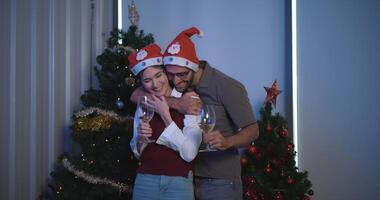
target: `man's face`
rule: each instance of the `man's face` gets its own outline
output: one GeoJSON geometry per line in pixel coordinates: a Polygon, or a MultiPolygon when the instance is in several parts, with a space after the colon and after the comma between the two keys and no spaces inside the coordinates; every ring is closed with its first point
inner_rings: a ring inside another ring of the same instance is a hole
{"type": "Polygon", "coordinates": [[[177,91],[181,92],[185,92],[192,83],[194,74],[194,72],[188,68],[175,65],[166,65],[165,67],[167,76],[169,80],[173,85],[176,89],[177,91]]]}

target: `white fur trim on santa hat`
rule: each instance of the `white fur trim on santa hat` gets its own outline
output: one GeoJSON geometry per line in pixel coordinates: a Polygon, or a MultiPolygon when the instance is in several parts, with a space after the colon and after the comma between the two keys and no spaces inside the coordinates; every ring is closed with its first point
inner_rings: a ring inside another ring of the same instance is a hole
{"type": "Polygon", "coordinates": [[[194,71],[198,71],[198,64],[195,63],[187,59],[181,57],[175,56],[165,56],[163,60],[165,66],[166,65],[178,65],[180,66],[189,68],[194,71]]]}
{"type": "Polygon", "coordinates": [[[136,75],[143,70],[148,67],[158,65],[162,65],[163,63],[162,57],[154,57],[142,61],[138,63],[132,68],[131,67],[132,74],[133,72],[135,76],[136,75]]]}

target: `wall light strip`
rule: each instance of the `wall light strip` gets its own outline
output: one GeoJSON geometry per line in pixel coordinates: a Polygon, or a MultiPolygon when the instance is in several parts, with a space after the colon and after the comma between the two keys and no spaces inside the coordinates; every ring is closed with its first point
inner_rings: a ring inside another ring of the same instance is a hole
{"type": "Polygon", "coordinates": [[[17,17],[16,19],[17,13],[17,1],[9,1],[10,3],[10,48],[10,70],[9,79],[10,83],[9,92],[9,98],[10,103],[9,110],[9,130],[10,132],[8,144],[8,189],[8,199],[15,199],[16,195],[16,135],[17,131],[16,122],[17,122],[16,117],[17,117],[16,112],[16,106],[17,102],[16,95],[16,83],[17,79],[16,72],[17,62],[16,58],[17,50],[16,46],[17,38],[16,40],[17,28],[17,17]]]}
{"type": "Polygon", "coordinates": [[[298,82],[297,78],[298,75],[297,70],[298,72],[297,42],[297,0],[293,0],[291,1],[291,5],[292,33],[292,98],[293,106],[292,104],[293,110],[293,142],[295,146],[295,149],[294,149],[297,153],[295,158],[296,164],[297,167],[299,163],[298,150],[298,86],[298,82]]]}
{"type": "MultiPolygon", "coordinates": [[[[117,28],[120,30],[122,30],[122,0],[118,0],[117,10],[118,10],[117,24],[117,28]]],[[[122,42],[121,40],[118,41],[120,45],[122,42]]]]}

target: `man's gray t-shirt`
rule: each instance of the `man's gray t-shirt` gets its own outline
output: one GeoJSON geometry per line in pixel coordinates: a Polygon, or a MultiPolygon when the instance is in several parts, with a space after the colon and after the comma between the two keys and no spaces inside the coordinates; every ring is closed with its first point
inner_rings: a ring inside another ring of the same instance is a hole
{"type": "MultiPolygon", "coordinates": [[[[204,69],[202,77],[195,89],[200,96],[204,104],[209,104],[213,105],[216,115],[216,122],[214,130],[218,130],[226,137],[231,136],[237,133],[239,129],[247,126],[256,122],[256,121],[245,87],[238,81],[228,76],[216,69],[209,66],[207,62],[201,60],[200,67],[204,69]]],[[[237,149],[234,148],[223,151],[199,152],[195,162],[195,168],[194,172],[196,176],[213,178],[234,179],[240,179],[241,174],[240,157],[237,149]]]]}

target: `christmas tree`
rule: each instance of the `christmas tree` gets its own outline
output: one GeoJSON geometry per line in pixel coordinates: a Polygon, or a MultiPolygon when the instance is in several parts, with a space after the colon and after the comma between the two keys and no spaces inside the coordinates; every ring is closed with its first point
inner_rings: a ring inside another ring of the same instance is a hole
{"type": "Polygon", "coordinates": [[[99,82],[99,89],[89,89],[81,97],[84,108],[73,115],[72,137],[80,146],[80,155],[70,155],[66,153],[60,156],[51,175],[48,192],[40,195],[40,199],[56,199],[75,200],[79,199],[102,200],[130,199],[138,163],[130,149],[129,143],[133,134],[133,116],[136,106],[130,102],[130,96],[136,86],[135,78],[129,68],[128,55],[132,52],[154,42],[152,34],[145,34],[143,30],[138,30],[136,20],[138,16],[136,11],[131,21],[133,25],[129,27],[128,31],[114,30],[108,41],[108,46],[102,54],[97,57],[97,61],[102,68],[94,68],[99,82]]]}
{"type": "Polygon", "coordinates": [[[302,172],[296,167],[294,145],[289,136],[287,122],[279,113],[272,114],[273,104],[275,107],[277,95],[281,93],[277,88],[276,80],[271,87],[265,87],[267,94],[265,101],[264,106],[260,111],[262,119],[258,121],[260,133],[259,137],[253,144],[249,145],[245,154],[241,159],[242,167],[242,175],[244,191],[244,199],[249,200],[310,200],[313,193],[311,189],[311,182],[307,179],[308,175],[306,171],[302,172]]]}

